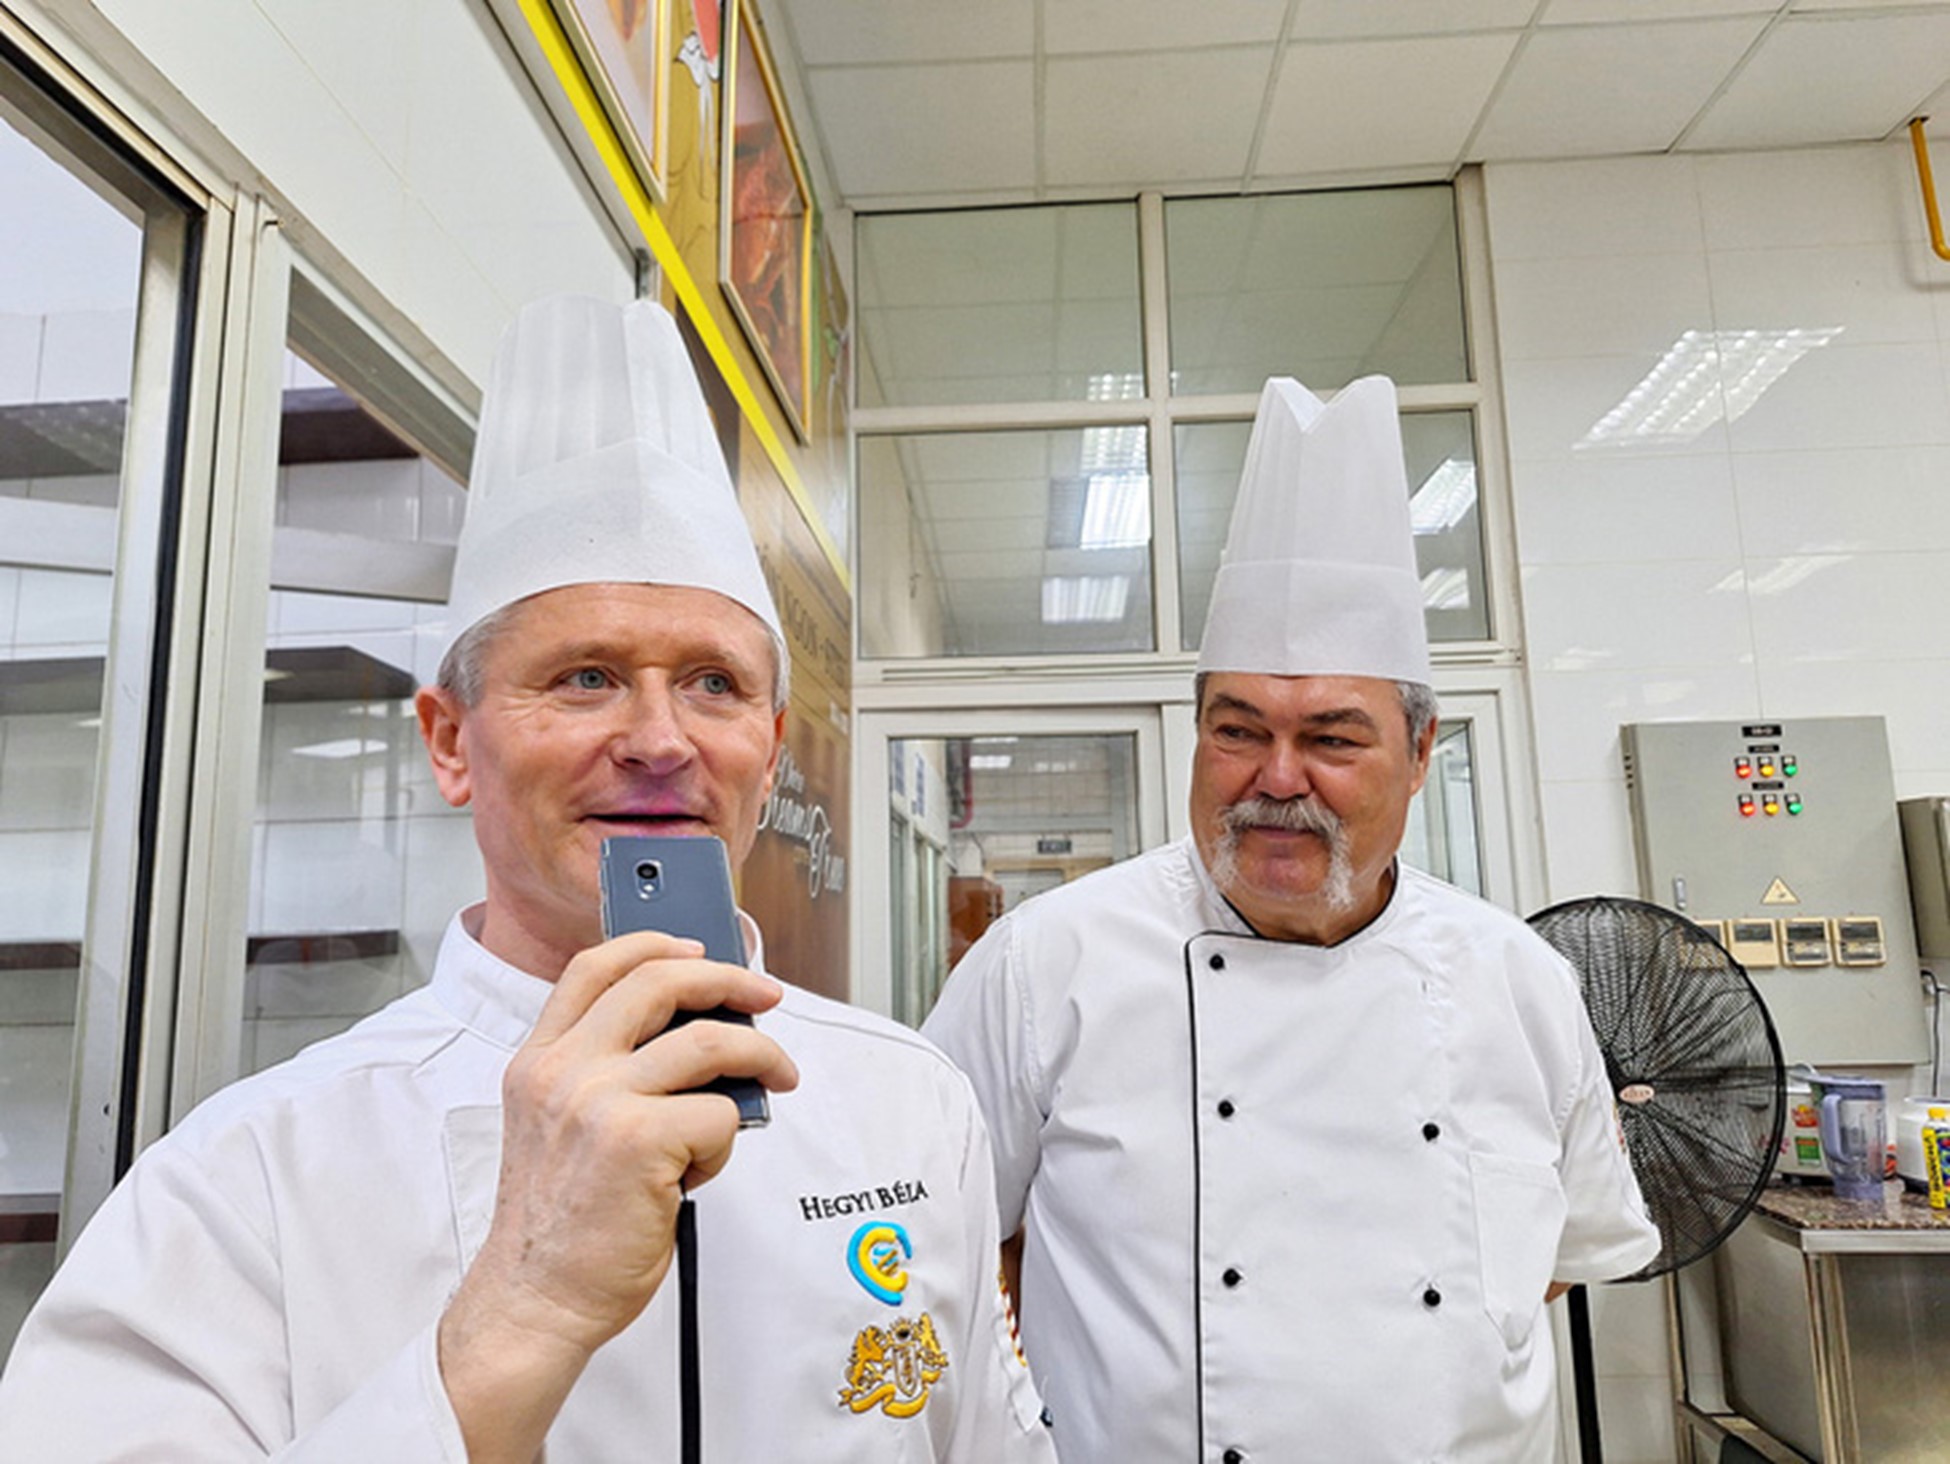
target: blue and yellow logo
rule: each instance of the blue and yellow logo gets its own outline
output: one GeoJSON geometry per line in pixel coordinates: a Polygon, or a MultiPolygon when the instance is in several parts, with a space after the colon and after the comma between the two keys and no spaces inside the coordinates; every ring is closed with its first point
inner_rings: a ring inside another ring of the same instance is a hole
{"type": "Polygon", "coordinates": [[[903,1264],[913,1253],[908,1235],[901,1225],[883,1220],[862,1224],[853,1234],[848,1249],[848,1264],[853,1276],[871,1296],[890,1306],[900,1304],[909,1279],[903,1264]]]}

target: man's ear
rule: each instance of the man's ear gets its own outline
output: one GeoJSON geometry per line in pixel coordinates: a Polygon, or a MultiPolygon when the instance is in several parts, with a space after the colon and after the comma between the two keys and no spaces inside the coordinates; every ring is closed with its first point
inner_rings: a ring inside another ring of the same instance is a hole
{"type": "Polygon", "coordinates": [[[1429,768],[1434,744],[1439,728],[1437,721],[1432,719],[1421,735],[1415,751],[1415,766],[1411,794],[1420,792],[1424,784],[1429,768]]]}
{"type": "Polygon", "coordinates": [[[442,796],[451,807],[463,807],[471,800],[471,777],[461,732],[465,709],[445,687],[421,686],[415,697],[415,710],[436,783],[442,796]]]}
{"type": "Polygon", "coordinates": [[[764,783],[764,795],[769,797],[773,787],[780,757],[783,751],[787,711],[781,708],[774,716],[774,743],[770,759],[767,765],[764,783]]]}

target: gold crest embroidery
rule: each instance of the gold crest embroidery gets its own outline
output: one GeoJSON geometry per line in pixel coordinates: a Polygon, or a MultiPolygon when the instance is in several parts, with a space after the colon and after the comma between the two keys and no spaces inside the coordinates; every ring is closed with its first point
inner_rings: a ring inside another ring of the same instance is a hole
{"type": "Polygon", "coordinates": [[[900,1317],[886,1327],[868,1325],[856,1335],[846,1370],[846,1385],[839,1390],[839,1403],[857,1414],[877,1408],[892,1417],[903,1418],[918,1414],[927,1404],[931,1389],[949,1365],[949,1359],[937,1340],[930,1313],[923,1312],[917,1320],[900,1317]]]}

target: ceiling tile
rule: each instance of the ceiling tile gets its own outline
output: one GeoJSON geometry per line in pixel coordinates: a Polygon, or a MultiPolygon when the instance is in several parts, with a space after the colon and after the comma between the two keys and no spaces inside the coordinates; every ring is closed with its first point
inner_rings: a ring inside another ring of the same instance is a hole
{"type": "Polygon", "coordinates": [[[1270,50],[1265,47],[1238,48],[1085,59],[1051,59],[1046,66],[1044,138],[1045,182],[1054,186],[1085,184],[1158,184],[1196,180],[1239,179],[1243,174],[1270,67],[1270,50]],[[1160,105],[1160,99],[1174,99],[1177,105],[1160,105]]]}
{"type": "Polygon", "coordinates": [[[807,66],[872,62],[963,61],[1032,56],[1035,43],[1034,17],[1031,0],[982,0],[978,5],[956,0],[904,0],[900,3],[863,3],[859,0],[793,0],[764,7],[763,14],[789,27],[802,62],[807,66]]]}
{"type": "Polygon", "coordinates": [[[1374,38],[1386,36],[1449,34],[1526,26],[1536,6],[1536,0],[1394,0],[1380,5],[1373,0],[1307,0],[1299,6],[1291,36],[1294,40],[1330,38],[1374,38]]]}
{"type": "Polygon", "coordinates": [[[1674,143],[1765,25],[1764,16],[1702,22],[1546,31],[1531,36],[1472,145],[1472,158],[1482,160],[1601,155],[1666,150],[1674,143]]]}
{"type": "Polygon", "coordinates": [[[1642,23],[1672,19],[1696,19],[1748,14],[1773,14],[1781,9],[1780,0],[1549,0],[1539,22],[1544,27],[1573,24],[1627,22],[1642,23]]]}
{"type": "Polygon", "coordinates": [[[1793,18],[1774,28],[1686,142],[1689,148],[1790,147],[1813,143],[1878,139],[1904,124],[1920,102],[1950,81],[1950,10],[1934,14],[1846,15],[1816,19],[1793,18]]]}
{"type": "Polygon", "coordinates": [[[1268,114],[1256,172],[1270,177],[1448,163],[1456,158],[1518,39],[1515,32],[1482,36],[1290,46],[1268,114]]]}
{"type": "Polygon", "coordinates": [[[1026,60],[938,66],[809,68],[808,88],[838,189],[848,199],[891,194],[1026,188],[1034,186],[1032,64],[1026,60]]]}
{"type": "Polygon", "coordinates": [[[1277,38],[1286,7],[1263,0],[1204,0],[1189,6],[1182,0],[1063,0],[1043,7],[1043,45],[1048,55],[1184,49],[1243,43],[1268,44],[1277,38]]]}

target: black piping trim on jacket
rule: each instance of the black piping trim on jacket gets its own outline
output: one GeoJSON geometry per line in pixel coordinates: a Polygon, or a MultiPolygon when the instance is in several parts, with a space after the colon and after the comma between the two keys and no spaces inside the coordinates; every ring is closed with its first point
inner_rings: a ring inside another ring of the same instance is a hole
{"type": "Polygon", "coordinates": [[[1209,932],[1200,932],[1187,940],[1182,951],[1186,980],[1190,1082],[1192,1161],[1192,1195],[1193,1199],[1191,1265],[1193,1275],[1192,1308],[1197,1440],[1197,1459],[1205,1458],[1204,1380],[1202,1305],[1202,1163],[1199,1114],[1199,1054],[1197,1036],[1197,1004],[1192,952],[1193,943],[1209,932]]]}
{"type": "MultiPolygon", "coordinates": [[[[1193,1205],[1191,1262],[1193,1274],[1192,1313],[1198,1447],[1198,1459],[1205,1458],[1205,1432],[1202,1297],[1202,1160],[1199,1097],[1199,1063],[1196,980],[1192,951],[1194,943],[1206,937],[1266,941],[1248,922],[1245,933],[1221,929],[1204,929],[1189,937],[1181,950],[1186,980],[1190,1082],[1193,1205]]],[[[1238,913],[1228,900],[1227,907],[1238,913]]]]}

